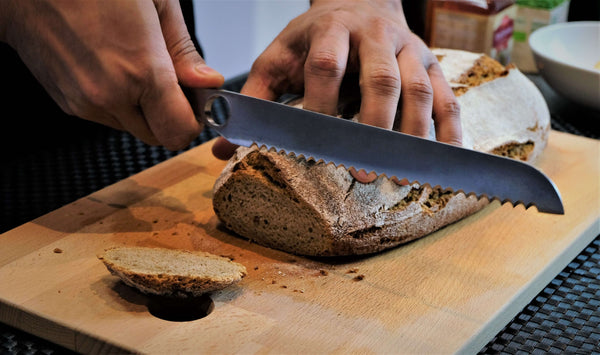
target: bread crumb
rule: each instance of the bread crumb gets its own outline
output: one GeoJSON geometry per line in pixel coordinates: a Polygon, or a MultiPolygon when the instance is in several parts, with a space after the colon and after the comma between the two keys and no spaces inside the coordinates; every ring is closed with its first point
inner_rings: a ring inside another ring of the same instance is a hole
{"type": "Polygon", "coordinates": [[[55,253],[62,253],[63,251],[63,250],[59,248],[56,248],[52,251],[55,253]]]}
{"type": "Polygon", "coordinates": [[[285,289],[289,286],[283,285],[280,287],[285,289]]]}
{"type": "Polygon", "coordinates": [[[326,270],[323,269],[319,270],[320,275],[324,276],[328,276],[328,274],[329,274],[327,270],[326,270]]]}
{"type": "Polygon", "coordinates": [[[364,280],[365,276],[366,275],[360,274],[356,276],[352,279],[355,281],[360,281],[364,280]]]}
{"type": "Polygon", "coordinates": [[[347,273],[356,273],[358,272],[358,268],[354,268],[347,270],[346,274],[347,273]]]}
{"type": "Polygon", "coordinates": [[[228,255],[222,254],[219,256],[230,259],[232,261],[234,261],[235,257],[232,255],[228,255]]]}

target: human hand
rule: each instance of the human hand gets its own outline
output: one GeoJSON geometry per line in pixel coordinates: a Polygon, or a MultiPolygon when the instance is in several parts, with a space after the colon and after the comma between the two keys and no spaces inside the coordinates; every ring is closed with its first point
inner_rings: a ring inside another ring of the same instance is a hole
{"type": "Polygon", "coordinates": [[[129,132],[149,144],[160,144],[171,150],[182,149],[200,133],[201,128],[180,86],[197,87],[220,87],[224,80],[221,75],[207,66],[195,49],[188,32],[177,0],[39,0],[35,1],[5,0],[0,13],[0,39],[13,47],[34,75],[50,95],[66,113],[129,132]]]}
{"type": "MultiPolygon", "coordinates": [[[[358,73],[361,96],[360,122],[388,129],[396,129],[409,134],[428,138],[430,123],[433,116],[437,139],[443,142],[461,145],[461,131],[459,105],[443,75],[437,59],[420,38],[411,32],[405,20],[400,0],[366,0],[354,1],[314,0],[309,10],[293,20],[258,58],[254,63],[242,93],[268,100],[274,100],[284,93],[304,93],[304,108],[332,115],[337,114],[339,94],[342,81],[347,74],[358,73]],[[395,123],[396,113],[400,106],[401,120],[395,123]]],[[[222,138],[214,144],[213,153],[217,158],[228,159],[236,147],[222,138]]],[[[353,175],[361,182],[368,182],[375,179],[376,175],[353,171],[353,175]]]]}

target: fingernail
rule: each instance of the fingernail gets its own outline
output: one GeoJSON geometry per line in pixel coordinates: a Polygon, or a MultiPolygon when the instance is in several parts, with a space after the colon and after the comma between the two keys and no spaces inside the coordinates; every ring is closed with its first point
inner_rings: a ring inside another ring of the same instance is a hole
{"type": "Polygon", "coordinates": [[[359,170],[356,174],[357,179],[362,182],[367,181],[368,181],[369,177],[367,173],[363,170],[359,170]]]}
{"type": "Polygon", "coordinates": [[[373,181],[377,178],[377,175],[373,172],[368,174],[363,170],[356,171],[356,169],[352,168],[349,170],[356,180],[362,183],[369,183],[373,181]]]}
{"type": "Polygon", "coordinates": [[[195,67],[196,71],[202,74],[207,75],[221,75],[217,71],[208,66],[204,64],[200,64],[195,67]]]}
{"type": "Polygon", "coordinates": [[[403,186],[409,185],[409,181],[405,178],[404,178],[401,180],[400,181],[397,177],[393,177],[392,180],[397,184],[403,186]]]}

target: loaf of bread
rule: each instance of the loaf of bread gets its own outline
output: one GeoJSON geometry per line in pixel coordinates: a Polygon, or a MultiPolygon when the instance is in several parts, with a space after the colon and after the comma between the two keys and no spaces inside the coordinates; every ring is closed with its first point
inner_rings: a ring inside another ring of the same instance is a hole
{"type": "Polygon", "coordinates": [[[246,267],[227,258],[203,252],[193,252],[162,248],[138,247],[120,247],[107,249],[103,254],[98,257],[112,274],[117,276],[126,284],[144,293],[172,297],[196,297],[208,292],[219,290],[238,282],[246,275],[246,267]]]}
{"type": "MultiPolygon", "coordinates": [[[[378,252],[417,239],[476,212],[489,203],[487,199],[439,190],[426,184],[401,186],[383,176],[368,185],[357,182],[346,169],[261,149],[240,147],[230,160],[214,185],[213,209],[226,228],[259,244],[292,253],[313,256],[357,255],[378,252]]],[[[530,162],[534,161],[544,149],[550,129],[550,117],[546,103],[535,85],[514,67],[506,67],[485,55],[455,50],[434,49],[446,78],[450,84],[461,107],[464,147],[530,162]]]]}

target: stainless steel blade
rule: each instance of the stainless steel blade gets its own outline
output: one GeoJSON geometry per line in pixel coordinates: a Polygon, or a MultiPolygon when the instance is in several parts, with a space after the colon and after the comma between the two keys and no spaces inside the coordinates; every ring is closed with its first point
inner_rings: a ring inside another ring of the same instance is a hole
{"type": "Polygon", "coordinates": [[[391,177],[406,178],[410,181],[451,190],[499,200],[503,203],[510,202],[514,205],[521,203],[528,207],[535,205],[540,212],[563,214],[564,210],[560,194],[552,181],[545,175],[531,165],[511,159],[429,140],[288,106],[283,104],[262,100],[222,90],[195,89],[191,98],[197,116],[232,143],[245,146],[255,144],[305,157],[350,168],[362,169],[391,177]],[[214,121],[213,105],[215,101],[222,101],[227,116],[221,125],[214,121]]]}

